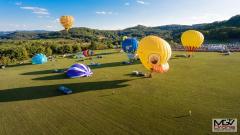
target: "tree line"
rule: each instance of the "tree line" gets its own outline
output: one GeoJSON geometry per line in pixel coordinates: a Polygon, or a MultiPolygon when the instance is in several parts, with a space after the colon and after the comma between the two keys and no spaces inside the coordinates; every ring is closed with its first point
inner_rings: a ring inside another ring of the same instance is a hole
{"type": "Polygon", "coordinates": [[[89,43],[84,43],[74,40],[70,40],[63,39],[59,40],[35,40],[15,41],[10,41],[0,42],[0,65],[8,65],[8,64],[26,60],[34,56],[35,54],[42,53],[48,56],[72,53],[76,53],[86,49],[94,49],[94,50],[98,49],[102,49],[113,48],[113,46],[110,42],[107,46],[103,44],[105,43],[98,43],[93,41],[89,43]]]}

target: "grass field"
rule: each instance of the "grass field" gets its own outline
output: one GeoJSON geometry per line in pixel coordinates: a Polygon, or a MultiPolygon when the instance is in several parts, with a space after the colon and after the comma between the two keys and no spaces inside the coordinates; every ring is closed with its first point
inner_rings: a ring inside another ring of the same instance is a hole
{"type": "MultiPolygon", "coordinates": [[[[131,72],[135,70],[147,72],[141,64],[129,65],[122,65],[121,62],[128,59],[124,53],[117,53],[112,50],[105,50],[97,53],[105,53],[102,59],[93,59],[93,61],[102,63],[102,66],[93,69],[94,73],[92,77],[86,78],[68,79],[62,74],[51,73],[54,68],[66,68],[77,62],[73,59],[58,59],[57,62],[49,62],[43,65],[33,65],[29,64],[12,66],[0,71],[0,135],[204,135],[217,134],[211,132],[211,126],[212,118],[236,118],[240,119],[240,53],[235,53],[230,56],[223,56],[218,53],[198,53],[191,59],[174,57],[177,54],[183,54],[183,52],[174,52],[173,58],[169,61],[170,67],[170,71],[165,74],[154,74],[152,79],[147,79],[130,76],[131,72]],[[56,90],[60,85],[64,85],[72,89],[74,93],[70,95],[63,95],[56,90]],[[188,116],[190,109],[192,112],[192,116],[188,116]],[[112,94],[114,90],[116,94],[112,94]]],[[[87,65],[91,61],[85,61],[87,65]]]]}

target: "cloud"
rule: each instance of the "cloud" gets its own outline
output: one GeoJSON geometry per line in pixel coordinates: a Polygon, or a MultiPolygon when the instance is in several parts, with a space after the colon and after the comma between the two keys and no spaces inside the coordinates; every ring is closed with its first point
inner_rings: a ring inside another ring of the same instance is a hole
{"type": "Polygon", "coordinates": [[[33,13],[39,15],[49,15],[50,14],[47,9],[38,7],[29,7],[31,6],[27,7],[28,6],[24,7],[19,7],[24,10],[29,10],[33,13]]]}
{"type": "Polygon", "coordinates": [[[44,11],[35,11],[32,13],[36,14],[47,15],[49,15],[49,13],[44,11]]]}
{"type": "Polygon", "coordinates": [[[146,5],[150,4],[149,3],[142,0],[137,0],[136,2],[139,4],[146,5]]]}
{"type": "Polygon", "coordinates": [[[60,21],[59,17],[58,19],[57,17],[54,21],[55,23],[59,23],[60,21]]]}
{"type": "Polygon", "coordinates": [[[218,14],[212,14],[209,13],[205,14],[197,16],[193,16],[190,18],[193,22],[200,23],[213,22],[218,20],[222,20],[226,19],[226,16],[218,14]]]}
{"type": "Polygon", "coordinates": [[[26,28],[28,26],[25,24],[8,24],[7,26],[13,27],[16,28],[26,28]]]}
{"type": "Polygon", "coordinates": [[[15,5],[20,6],[22,5],[22,2],[16,2],[15,5]]]}
{"type": "Polygon", "coordinates": [[[17,2],[14,4],[20,8],[20,9],[25,10],[31,11],[32,13],[37,15],[38,18],[45,18],[43,17],[48,18],[50,17],[50,14],[48,10],[44,8],[31,6],[23,6],[22,2],[17,2]]]}
{"type": "Polygon", "coordinates": [[[36,17],[41,18],[50,18],[50,16],[49,15],[43,16],[45,15],[39,15],[36,17]]]}
{"type": "Polygon", "coordinates": [[[45,27],[47,28],[53,28],[53,26],[52,25],[48,25],[48,26],[45,27]]]}
{"type": "Polygon", "coordinates": [[[118,13],[114,13],[110,11],[111,12],[103,11],[97,11],[96,14],[101,15],[109,15],[116,14],[118,13]]]}
{"type": "Polygon", "coordinates": [[[123,5],[128,6],[130,6],[130,4],[131,3],[127,2],[123,5]]]}

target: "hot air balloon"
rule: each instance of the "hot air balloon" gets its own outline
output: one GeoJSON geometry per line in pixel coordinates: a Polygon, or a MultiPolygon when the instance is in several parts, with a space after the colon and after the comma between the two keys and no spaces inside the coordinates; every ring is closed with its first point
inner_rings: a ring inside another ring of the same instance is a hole
{"type": "Polygon", "coordinates": [[[74,21],[74,20],[73,16],[61,16],[60,21],[60,22],[67,32],[70,28],[72,28],[74,21]]]}
{"type": "Polygon", "coordinates": [[[123,36],[122,39],[123,41],[127,39],[128,37],[127,36],[123,36]]]}
{"type": "Polygon", "coordinates": [[[70,78],[86,77],[88,77],[92,75],[93,74],[90,68],[87,66],[83,64],[75,64],[73,65],[67,70],[66,75],[70,78]]]}
{"type": "Polygon", "coordinates": [[[85,50],[82,52],[85,57],[88,57],[88,50],[85,50]]]}
{"type": "Polygon", "coordinates": [[[85,57],[93,56],[95,54],[93,50],[85,50],[82,52],[85,57]]]}
{"type": "Polygon", "coordinates": [[[32,59],[32,64],[43,64],[47,62],[48,60],[46,56],[46,55],[39,53],[41,54],[36,54],[32,59]]]}
{"type": "Polygon", "coordinates": [[[125,40],[122,42],[122,49],[125,51],[123,52],[130,53],[135,53],[138,47],[138,43],[137,39],[133,38],[129,38],[125,40]]]}
{"type": "Polygon", "coordinates": [[[204,36],[201,32],[194,30],[189,30],[185,32],[184,32],[181,37],[181,40],[184,47],[189,54],[189,56],[191,56],[193,52],[197,49],[201,47],[204,41],[204,36]]]}
{"type": "Polygon", "coordinates": [[[94,51],[92,50],[88,50],[88,56],[92,56],[95,55],[94,51]]]}
{"type": "Polygon", "coordinates": [[[172,52],[170,45],[164,40],[156,36],[147,36],[140,41],[137,53],[141,61],[145,68],[146,68],[152,72],[163,73],[168,71],[169,70],[169,66],[168,61],[170,59],[172,52]]]}
{"type": "Polygon", "coordinates": [[[122,42],[122,48],[125,53],[127,53],[127,55],[130,61],[132,61],[134,59],[135,53],[138,47],[138,43],[137,39],[133,38],[128,38],[122,42]]]}

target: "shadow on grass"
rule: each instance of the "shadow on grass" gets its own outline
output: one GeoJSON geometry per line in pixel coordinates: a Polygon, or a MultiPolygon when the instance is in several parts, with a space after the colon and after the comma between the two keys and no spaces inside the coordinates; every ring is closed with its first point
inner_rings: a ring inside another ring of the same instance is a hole
{"type": "Polygon", "coordinates": [[[63,73],[59,74],[56,74],[52,73],[54,74],[50,76],[46,76],[32,79],[33,80],[47,80],[45,81],[52,80],[57,80],[66,79],[70,79],[66,76],[67,75],[63,73]]]}
{"type": "Polygon", "coordinates": [[[117,52],[111,52],[101,53],[97,53],[96,56],[99,55],[103,56],[106,55],[116,54],[120,52],[115,51],[117,52]]]}
{"type": "Polygon", "coordinates": [[[171,60],[180,59],[177,57],[173,57],[171,58],[169,59],[171,60]]]}
{"type": "Polygon", "coordinates": [[[18,67],[25,66],[32,65],[32,63],[25,63],[23,64],[18,64],[10,65],[6,66],[11,68],[12,67],[18,67]]]}
{"type": "MultiPolygon", "coordinates": [[[[37,71],[29,72],[21,74],[22,75],[38,75],[45,74],[49,74],[53,73],[54,70],[44,70],[40,71],[37,71]]],[[[61,70],[66,70],[64,69],[58,69],[61,70]]]]}
{"type": "Polygon", "coordinates": [[[173,57],[178,58],[188,58],[187,55],[183,54],[178,54],[180,55],[176,55],[173,57]]]}
{"type": "Polygon", "coordinates": [[[53,70],[45,70],[41,71],[37,71],[29,72],[21,74],[22,75],[37,75],[44,74],[48,74],[53,72],[53,70]]]}
{"type": "Polygon", "coordinates": [[[93,66],[89,65],[90,68],[93,69],[105,68],[110,67],[116,67],[127,66],[136,65],[142,63],[140,61],[136,61],[135,63],[129,65],[127,64],[123,64],[122,62],[118,62],[106,63],[102,64],[99,66],[93,66]]]}
{"type": "Polygon", "coordinates": [[[141,79],[146,79],[146,77],[144,76],[139,76],[132,73],[128,74],[125,74],[125,76],[136,78],[141,79]]]}
{"type": "MultiPolygon", "coordinates": [[[[39,86],[30,87],[18,88],[10,89],[0,90],[0,102],[10,102],[15,101],[30,100],[46,98],[60,96],[64,95],[62,94],[57,90],[59,86],[63,85],[62,83],[57,85],[53,85],[39,86]]],[[[126,87],[129,85],[127,84],[122,84],[131,80],[115,80],[113,81],[109,81],[89,82],[76,83],[68,84],[64,84],[64,85],[64,86],[69,88],[73,90],[73,94],[80,93],[80,92],[95,91],[100,90],[113,89],[126,87]]]]}
{"type": "Polygon", "coordinates": [[[190,117],[190,115],[184,115],[175,117],[173,118],[181,118],[190,117]]]}

